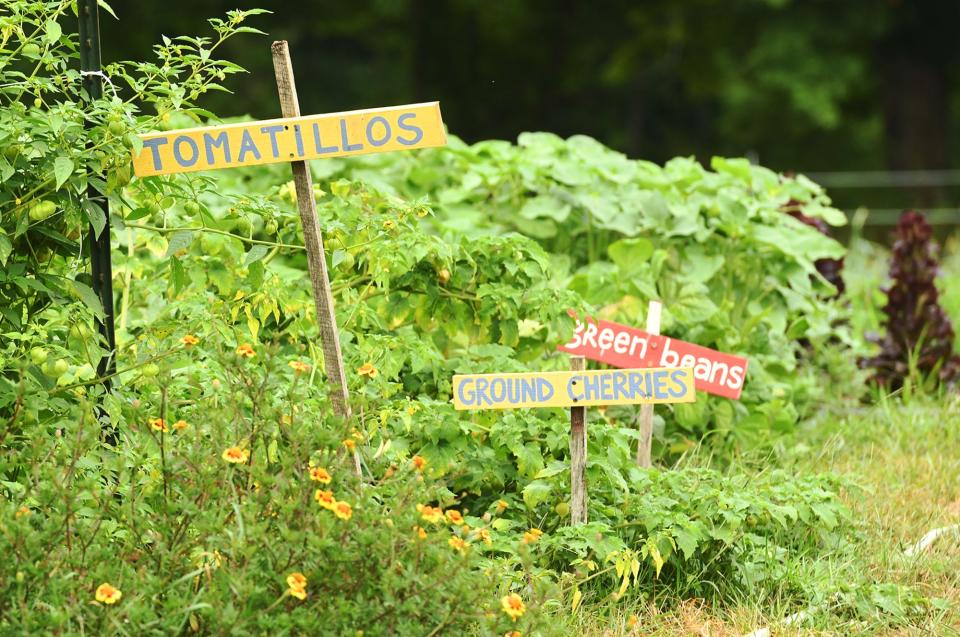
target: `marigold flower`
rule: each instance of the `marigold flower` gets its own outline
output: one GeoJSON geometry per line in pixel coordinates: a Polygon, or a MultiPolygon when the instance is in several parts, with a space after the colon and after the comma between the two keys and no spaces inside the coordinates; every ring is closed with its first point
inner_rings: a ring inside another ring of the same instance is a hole
{"type": "Polygon", "coordinates": [[[163,418],[153,418],[148,420],[149,426],[154,430],[164,432],[164,433],[168,432],[168,428],[163,418]]]}
{"type": "Polygon", "coordinates": [[[492,538],[490,533],[488,529],[484,528],[479,528],[474,531],[475,537],[479,539],[489,546],[492,542],[492,538]]]}
{"type": "Polygon", "coordinates": [[[507,509],[509,505],[508,504],[507,502],[501,499],[502,500],[498,500],[496,507],[497,508],[497,512],[499,513],[507,509]]]}
{"type": "Polygon", "coordinates": [[[343,520],[349,520],[352,516],[352,508],[350,504],[346,502],[339,501],[335,503],[333,511],[337,517],[343,520]]]}
{"type": "Polygon", "coordinates": [[[295,374],[307,373],[310,369],[310,365],[301,361],[295,360],[289,362],[288,365],[294,370],[295,374]]]}
{"type": "Polygon", "coordinates": [[[230,463],[238,464],[247,462],[250,454],[249,450],[236,446],[232,446],[223,451],[222,455],[222,459],[230,463]]]}
{"type": "Polygon", "coordinates": [[[103,583],[98,586],[95,592],[95,597],[96,601],[109,605],[113,605],[120,600],[122,596],[122,592],[108,583],[103,583]]]}
{"type": "Polygon", "coordinates": [[[408,406],[406,412],[407,410],[408,415],[412,416],[413,415],[418,411],[418,406],[414,404],[408,406]]]}
{"type": "Polygon", "coordinates": [[[196,345],[200,342],[199,338],[191,334],[185,334],[179,341],[186,347],[190,347],[196,345]]]}
{"type": "Polygon", "coordinates": [[[394,465],[390,465],[384,474],[384,479],[389,478],[393,476],[396,470],[394,465]]]}
{"type": "Polygon", "coordinates": [[[522,635],[520,631],[519,631],[513,630],[515,631],[509,631],[504,634],[504,637],[522,637],[522,635]]]}
{"type": "Polygon", "coordinates": [[[308,582],[306,577],[300,572],[294,572],[287,576],[286,581],[288,585],[291,589],[295,588],[299,588],[301,589],[305,588],[308,582]]]}
{"type": "Polygon", "coordinates": [[[453,509],[446,511],[446,519],[453,524],[458,525],[464,524],[464,519],[461,513],[453,509]]]}
{"type": "Polygon", "coordinates": [[[29,515],[33,512],[26,506],[21,506],[15,513],[15,519],[27,515],[29,515]]]}
{"type": "Polygon", "coordinates": [[[543,534],[543,533],[540,529],[532,528],[523,534],[523,543],[528,544],[536,543],[543,534]]]}
{"type": "Polygon", "coordinates": [[[333,510],[336,503],[336,501],[331,490],[318,490],[315,491],[314,496],[315,501],[323,507],[329,510],[333,510]]]}
{"type": "Polygon", "coordinates": [[[311,480],[319,482],[323,484],[329,484],[332,480],[331,476],[326,469],[322,468],[313,468],[309,470],[309,475],[311,480]]]}
{"type": "Polygon", "coordinates": [[[423,540],[427,538],[427,535],[426,530],[419,526],[415,526],[414,528],[419,539],[423,540]]]}
{"type": "Polygon", "coordinates": [[[181,431],[188,427],[188,423],[185,420],[181,419],[177,421],[171,426],[176,430],[181,431]]]}
{"type": "Polygon", "coordinates": [[[427,464],[427,460],[421,456],[415,455],[412,459],[412,463],[415,469],[419,472],[423,471],[424,468],[427,464]]]}
{"type": "Polygon", "coordinates": [[[293,597],[298,598],[296,599],[302,600],[306,599],[307,595],[306,590],[302,588],[288,588],[288,594],[293,597]]]}
{"type": "Polygon", "coordinates": [[[628,628],[632,628],[636,626],[639,621],[638,617],[635,615],[630,615],[627,620],[626,624],[628,628]]]}
{"type": "Polygon", "coordinates": [[[378,374],[378,370],[374,367],[372,363],[366,362],[355,371],[362,376],[366,376],[371,379],[375,378],[378,374]]]}
{"type": "Polygon", "coordinates": [[[239,346],[236,351],[237,354],[243,357],[250,358],[255,357],[256,353],[251,345],[244,343],[239,346]]]}
{"type": "Polygon", "coordinates": [[[444,519],[444,514],[441,508],[427,505],[417,505],[417,509],[421,514],[422,519],[430,523],[435,524],[442,522],[444,519]]]}
{"type": "Polygon", "coordinates": [[[342,443],[350,452],[354,451],[356,446],[356,442],[352,439],[343,439],[342,443]]]}
{"type": "Polygon", "coordinates": [[[501,604],[503,611],[515,621],[526,612],[526,607],[521,597],[515,592],[501,598],[501,604]]]}
{"type": "Polygon", "coordinates": [[[470,544],[457,536],[455,535],[448,539],[448,545],[455,550],[461,553],[465,553],[470,546],[470,544]]]}

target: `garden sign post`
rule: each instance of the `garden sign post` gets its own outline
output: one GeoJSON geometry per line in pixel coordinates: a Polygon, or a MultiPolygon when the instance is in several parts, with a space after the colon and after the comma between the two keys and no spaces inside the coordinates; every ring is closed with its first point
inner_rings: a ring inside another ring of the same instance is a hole
{"type": "Polygon", "coordinates": [[[350,417],[347,387],[332,296],[307,160],[321,158],[442,146],[447,142],[438,102],[301,117],[287,42],[279,41],[272,44],[273,61],[283,117],[278,119],[151,133],[140,136],[144,147],[133,155],[134,172],[138,177],[285,162],[292,166],[299,210],[307,254],[310,279],[322,344],[325,368],[331,388],[331,399],[336,414],[344,418],[350,417]]]}
{"type": "Polygon", "coordinates": [[[591,406],[694,402],[696,398],[693,367],[598,370],[584,371],[584,358],[576,355],[571,361],[571,371],[454,375],[453,380],[453,403],[457,410],[506,409],[546,407],[570,407],[571,433],[570,443],[571,463],[571,525],[586,523],[587,518],[587,494],[585,476],[587,445],[585,422],[585,408],[591,406]]]}

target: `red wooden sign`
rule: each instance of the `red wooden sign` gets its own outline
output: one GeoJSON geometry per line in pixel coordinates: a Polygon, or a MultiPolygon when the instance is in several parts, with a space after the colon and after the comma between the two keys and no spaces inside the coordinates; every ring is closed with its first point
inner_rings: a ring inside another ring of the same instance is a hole
{"type": "Polygon", "coordinates": [[[746,375],[748,362],[746,358],[724,353],[693,344],[663,336],[650,334],[646,331],[609,321],[588,319],[585,324],[578,319],[575,331],[570,342],[557,347],[562,351],[621,368],[676,367],[693,367],[696,389],[732,399],[739,399],[746,375]]]}

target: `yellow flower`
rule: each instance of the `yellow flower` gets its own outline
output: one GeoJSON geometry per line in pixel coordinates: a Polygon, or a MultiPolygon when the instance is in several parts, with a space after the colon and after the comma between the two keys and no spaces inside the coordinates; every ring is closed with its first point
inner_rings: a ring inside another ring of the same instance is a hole
{"type": "Polygon", "coordinates": [[[514,622],[525,613],[526,609],[525,605],[521,597],[515,592],[501,598],[501,605],[503,610],[514,622]]]}
{"type": "Polygon", "coordinates": [[[417,405],[413,404],[409,406],[408,406],[406,412],[411,416],[415,414],[418,410],[419,409],[417,405]]]}
{"type": "Polygon", "coordinates": [[[307,578],[300,572],[294,572],[287,576],[286,581],[289,587],[292,589],[296,588],[303,589],[307,586],[307,578]]]}
{"type": "Polygon", "coordinates": [[[33,512],[26,506],[21,506],[15,513],[15,519],[27,515],[29,515],[33,512]]]}
{"type": "Polygon", "coordinates": [[[190,347],[198,344],[201,341],[197,337],[191,334],[187,334],[181,338],[180,341],[185,347],[190,347]]]}
{"type": "Polygon", "coordinates": [[[384,221],[383,226],[384,228],[389,230],[390,229],[394,228],[396,224],[393,220],[389,220],[384,221]]]}
{"type": "Polygon", "coordinates": [[[307,596],[306,590],[302,588],[292,588],[292,587],[288,589],[289,595],[303,601],[307,596]]]}
{"type": "Polygon", "coordinates": [[[240,345],[235,352],[239,355],[248,358],[253,358],[256,354],[254,350],[251,345],[245,343],[240,345]]]}
{"type": "Polygon", "coordinates": [[[442,522],[444,519],[444,515],[442,509],[438,507],[434,507],[427,505],[418,504],[417,509],[421,514],[422,519],[426,521],[434,524],[442,522]]]}
{"type": "Polygon", "coordinates": [[[419,539],[423,540],[427,538],[427,535],[426,530],[419,526],[415,526],[414,528],[416,532],[419,539]]]}
{"type": "Polygon", "coordinates": [[[232,446],[223,451],[222,455],[222,459],[230,463],[238,464],[247,462],[250,454],[249,450],[241,448],[237,446],[232,446]]]}
{"type": "Polygon", "coordinates": [[[507,509],[509,505],[506,501],[502,500],[498,500],[496,507],[497,507],[497,512],[500,513],[507,509]]]}
{"type": "Polygon", "coordinates": [[[360,367],[356,370],[358,374],[362,376],[366,376],[372,379],[376,377],[379,371],[374,367],[372,363],[366,362],[360,367]]]}
{"type": "Polygon", "coordinates": [[[103,583],[98,586],[95,592],[95,599],[99,602],[109,605],[113,605],[120,600],[122,596],[122,592],[108,583],[103,583]]]}
{"type": "Polygon", "coordinates": [[[543,533],[540,529],[532,528],[523,534],[523,543],[528,544],[536,543],[543,534],[543,533]]]}
{"type": "Polygon", "coordinates": [[[411,459],[415,469],[419,472],[423,471],[424,468],[427,464],[427,460],[421,456],[416,455],[411,459]]]}
{"type": "Polygon", "coordinates": [[[474,531],[474,535],[479,539],[489,546],[492,542],[492,538],[490,533],[488,529],[484,528],[481,528],[474,531]]]}
{"type": "Polygon", "coordinates": [[[453,524],[458,525],[464,524],[464,519],[462,515],[459,511],[451,509],[451,510],[446,511],[446,516],[447,520],[453,524]]]}
{"type": "Polygon", "coordinates": [[[312,468],[309,472],[310,479],[324,484],[329,484],[332,480],[331,476],[326,469],[322,468],[312,468]]]}
{"type": "Polygon", "coordinates": [[[350,452],[354,451],[356,446],[356,442],[352,439],[343,439],[342,443],[350,452]]]}
{"type": "Polygon", "coordinates": [[[346,502],[339,501],[335,503],[334,510],[335,515],[339,518],[343,520],[349,520],[352,516],[352,508],[350,504],[346,502]]]}
{"type": "Polygon", "coordinates": [[[151,428],[157,431],[168,432],[167,426],[165,422],[162,418],[153,418],[148,421],[151,428]]]}
{"type": "Polygon", "coordinates": [[[181,419],[173,423],[172,427],[177,431],[181,431],[187,428],[189,424],[185,420],[181,419]]]}
{"type": "Polygon", "coordinates": [[[337,503],[333,495],[331,490],[318,490],[315,491],[314,496],[315,501],[323,507],[329,510],[334,510],[334,507],[337,503]]]}
{"type": "Polygon", "coordinates": [[[294,370],[295,374],[307,373],[310,369],[310,365],[301,361],[294,360],[289,362],[288,365],[294,370]]]}
{"type": "Polygon", "coordinates": [[[632,628],[636,626],[639,621],[638,617],[635,615],[630,615],[627,620],[626,624],[628,628],[632,628]]]}
{"type": "Polygon", "coordinates": [[[455,535],[448,539],[448,545],[455,550],[461,553],[465,553],[469,548],[470,544],[457,536],[455,535]]]}

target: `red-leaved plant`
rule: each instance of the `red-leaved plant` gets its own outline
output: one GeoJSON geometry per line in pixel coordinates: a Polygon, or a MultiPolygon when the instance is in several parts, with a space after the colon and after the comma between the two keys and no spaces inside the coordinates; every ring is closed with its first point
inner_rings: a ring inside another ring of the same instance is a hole
{"type": "Polygon", "coordinates": [[[881,347],[879,355],[859,360],[861,367],[875,369],[871,381],[890,389],[899,389],[913,369],[926,377],[937,376],[942,383],[950,383],[960,375],[960,358],[953,353],[954,332],[950,321],[939,302],[935,279],[938,273],[938,259],[939,247],[933,239],[931,227],[920,212],[908,211],[902,214],[897,225],[890,268],[891,285],[884,290],[889,300],[884,307],[886,332],[882,338],[872,335],[866,337],[881,347]]]}

